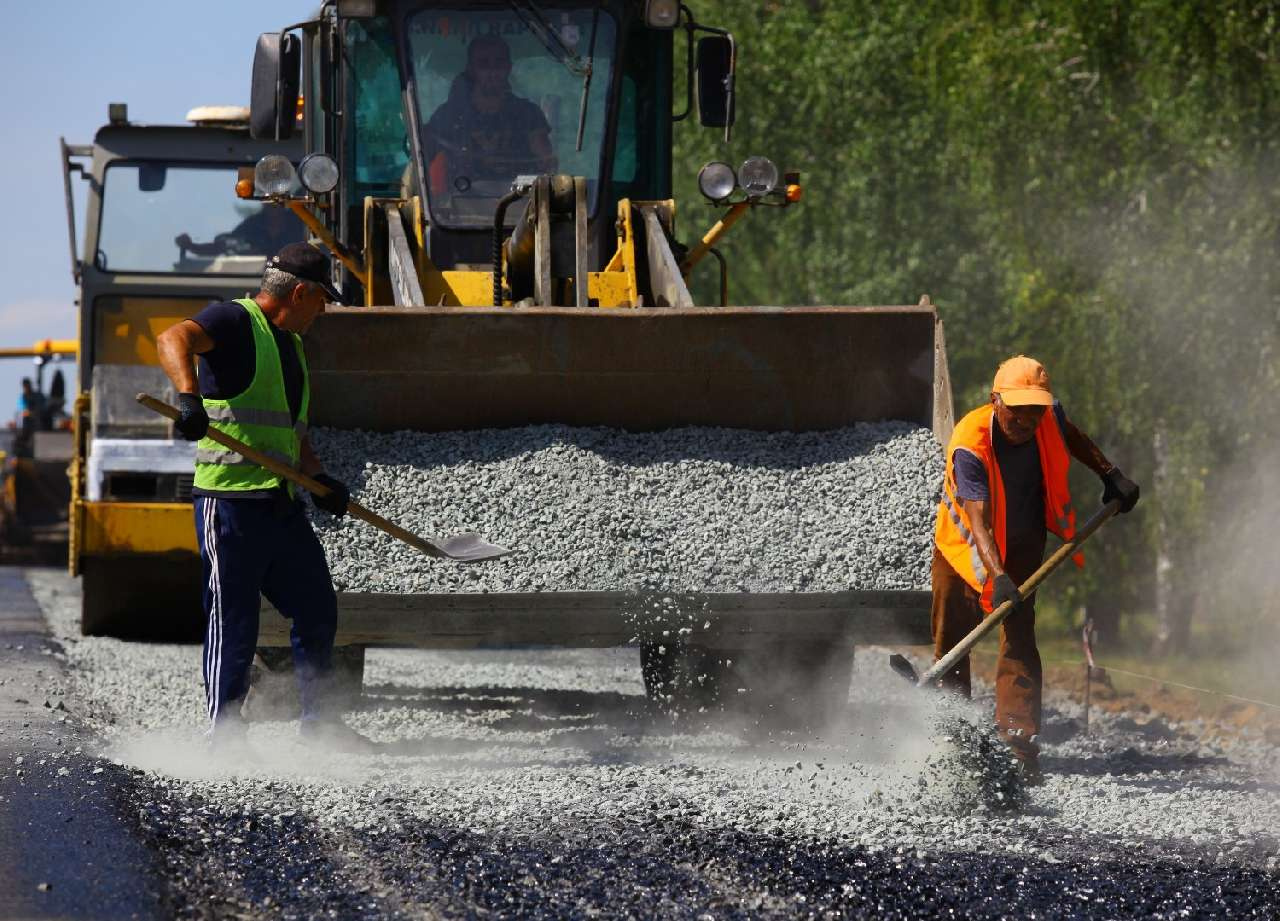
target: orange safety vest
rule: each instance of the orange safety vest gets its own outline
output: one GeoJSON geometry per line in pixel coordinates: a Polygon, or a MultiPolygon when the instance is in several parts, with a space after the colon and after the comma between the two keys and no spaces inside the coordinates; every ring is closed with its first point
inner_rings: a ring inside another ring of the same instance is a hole
{"type": "MultiPolygon", "coordinates": [[[[960,576],[980,594],[984,611],[992,611],[993,580],[989,579],[973,538],[969,518],[957,494],[953,461],[955,450],[962,448],[970,451],[981,460],[987,472],[991,515],[995,541],[1002,561],[1007,559],[1006,532],[1006,496],[991,439],[995,409],[988,405],[968,413],[955,427],[946,452],[946,469],[941,500],[938,508],[934,539],[939,551],[960,576]]],[[[1071,503],[1068,484],[1070,457],[1054,408],[1048,407],[1035,433],[1044,485],[1046,528],[1065,541],[1073,536],[1075,529],[1075,513],[1071,503]]],[[[1083,556],[1078,553],[1072,557],[1078,566],[1083,566],[1083,556]]]]}

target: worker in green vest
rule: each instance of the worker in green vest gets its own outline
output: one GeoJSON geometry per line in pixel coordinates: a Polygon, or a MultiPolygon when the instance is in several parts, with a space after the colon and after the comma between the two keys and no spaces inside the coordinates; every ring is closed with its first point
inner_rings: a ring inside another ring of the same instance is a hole
{"type": "Polygon", "coordinates": [[[330,515],[344,515],[350,495],[345,485],[326,474],[308,439],[309,379],[301,337],[325,308],[326,300],[340,301],[330,281],[332,270],[328,257],[309,244],[295,242],[267,261],[260,290],[254,297],[213,304],[162,332],[157,340],[160,363],[179,395],[181,415],[174,426],[185,439],[197,441],[193,490],[196,528],[203,568],[203,599],[208,624],[204,641],[203,676],[214,750],[238,752],[247,744],[240,709],[246,695],[258,632],[260,595],[291,621],[291,642],[302,702],[301,733],[304,739],[352,750],[370,750],[371,744],[340,721],[331,678],[337,607],[327,562],[294,488],[276,475],[206,437],[209,425],[329,486],[331,493],[311,500],[330,515]]]}

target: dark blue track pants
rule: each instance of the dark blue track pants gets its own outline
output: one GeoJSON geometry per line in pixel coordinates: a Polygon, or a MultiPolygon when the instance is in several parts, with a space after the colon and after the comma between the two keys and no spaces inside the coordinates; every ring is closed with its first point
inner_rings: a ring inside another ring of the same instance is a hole
{"type": "Polygon", "coordinates": [[[324,716],[325,692],[330,671],[337,616],[336,599],[324,553],[299,501],[284,509],[272,499],[198,497],[194,498],[195,520],[204,576],[203,601],[208,623],[204,643],[203,672],[208,714],[215,725],[225,719],[239,719],[239,706],[246,692],[258,634],[261,594],[291,623],[291,644],[301,694],[303,720],[324,716]]]}

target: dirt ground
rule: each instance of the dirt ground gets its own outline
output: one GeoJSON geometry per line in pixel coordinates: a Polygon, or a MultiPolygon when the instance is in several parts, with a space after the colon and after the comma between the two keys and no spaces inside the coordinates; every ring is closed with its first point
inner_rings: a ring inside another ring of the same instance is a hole
{"type": "MultiPolygon", "coordinates": [[[[1186,690],[1172,685],[1112,673],[1103,667],[1094,667],[1089,681],[1088,698],[1090,708],[1114,713],[1149,714],[1182,724],[1203,723],[1201,738],[1206,740],[1248,731],[1258,734],[1272,744],[1280,744],[1280,710],[1232,700],[1219,695],[1186,690]]],[[[1080,703],[1086,701],[1086,669],[1082,661],[1079,665],[1047,664],[1043,667],[1047,694],[1061,693],[1080,703]]],[[[984,682],[994,683],[997,656],[994,651],[981,650],[973,652],[973,674],[984,682]]]]}

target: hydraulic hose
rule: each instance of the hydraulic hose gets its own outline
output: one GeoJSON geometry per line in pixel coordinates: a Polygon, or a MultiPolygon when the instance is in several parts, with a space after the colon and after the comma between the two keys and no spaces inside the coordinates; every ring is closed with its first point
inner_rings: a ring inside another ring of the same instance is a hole
{"type": "Polygon", "coordinates": [[[528,187],[523,188],[514,188],[503,197],[497,204],[495,214],[492,249],[493,267],[493,306],[501,307],[503,303],[502,289],[503,285],[502,256],[502,247],[504,239],[504,226],[506,209],[513,203],[526,194],[528,187]]]}

